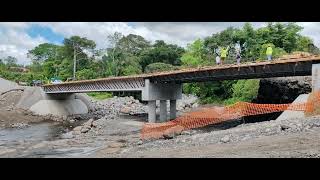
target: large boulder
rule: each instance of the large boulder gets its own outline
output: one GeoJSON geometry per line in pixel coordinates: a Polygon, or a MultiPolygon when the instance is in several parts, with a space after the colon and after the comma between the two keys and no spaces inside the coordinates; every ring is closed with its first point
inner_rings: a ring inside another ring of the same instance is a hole
{"type": "Polygon", "coordinates": [[[311,76],[300,76],[302,77],[296,76],[298,77],[285,77],[273,78],[261,79],[260,82],[257,99],[254,100],[254,102],[267,104],[266,103],[278,104],[283,103],[291,103],[301,94],[307,94],[311,92],[312,88],[312,80],[311,76]]]}

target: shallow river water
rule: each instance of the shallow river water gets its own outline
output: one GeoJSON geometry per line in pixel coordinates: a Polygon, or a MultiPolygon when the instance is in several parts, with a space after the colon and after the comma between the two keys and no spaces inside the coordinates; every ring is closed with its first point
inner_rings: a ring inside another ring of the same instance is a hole
{"type": "Polygon", "coordinates": [[[74,127],[82,122],[71,124],[65,124],[53,122],[43,122],[41,123],[30,124],[30,126],[20,129],[12,128],[0,129],[0,157],[70,157],[77,156],[92,150],[92,148],[62,148],[48,149],[44,148],[41,150],[37,149],[33,150],[31,147],[42,142],[45,142],[62,139],[61,135],[69,131],[74,127]]]}

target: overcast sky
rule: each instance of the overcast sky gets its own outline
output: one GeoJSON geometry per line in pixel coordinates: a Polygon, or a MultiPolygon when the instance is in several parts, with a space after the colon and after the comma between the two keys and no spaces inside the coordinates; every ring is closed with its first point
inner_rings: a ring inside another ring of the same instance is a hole
{"type": "MultiPolygon", "coordinates": [[[[76,35],[83,36],[95,41],[97,44],[97,48],[104,48],[108,45],[106,39],[107,35],[116,32],[120,32],[125,35],[132,34],[140,35],[150,41],[163,40],[169,43],[177,44],[184,47],[189,43],[198,38],[203,38],[231,26],[236,27],[242,27],[245,22],[48,22],[38,22],[34,23],[28,22],[0,22],[0,57],[11,56],[17,57],[20,64],[26,64],[30,63],[30,59],[28,59],[26,55],[28,51],[40,44],[46,42],[58,44],[61,44],[64,38],[76,35]]],[[[302,34],[311,37],[316,45],[320,46],[320,22],[300,22],[298,24],[304,27],[302,34]]],[[[267,23],[257,22],[252,23],[255,28],[261,27],[266,25],[267,23]]]]}

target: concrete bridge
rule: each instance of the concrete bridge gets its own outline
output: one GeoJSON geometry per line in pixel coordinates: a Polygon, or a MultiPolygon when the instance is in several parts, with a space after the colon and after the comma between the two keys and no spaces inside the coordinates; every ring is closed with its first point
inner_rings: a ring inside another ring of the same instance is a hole
{"type": "Polygon", "coordinates": [[[302,58],[278,60],[269,62],[247,63],[239,65],[227,65],[185,69],[167,72],[156,73],[131,76],[116,77],[79,81],[69,82],[53,85],[45,85],[42,87],[45,93],[51,95],[93,92],[105,92],[128,91],[137,91],[142,93],[142,101],[148,101],[149,112],[148,110],[148,118],[149,122],[156,122],[156,101],[160,100],[160,122],[162,122],[176,118],[176,100],[182,97],[182,83],[212,81],[227,80],[250,79],[296,76],[302,76],[313,75],[313,88],[320,88],[319,76],[320,70],[320,56],[311,56],[302,58]],[[170,118],[167,117],[167,100],[170,100],[170,118]]]}

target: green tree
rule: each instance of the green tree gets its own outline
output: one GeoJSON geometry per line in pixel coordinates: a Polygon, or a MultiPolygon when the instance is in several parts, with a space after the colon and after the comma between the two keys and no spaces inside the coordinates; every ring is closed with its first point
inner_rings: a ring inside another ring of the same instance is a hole
{"type": "Polygon", "coordinates": [[[141,66],[139,65],[139,61],[138,57],[134,56],[135,55],[131,55],[127,54],[129,55],[123,55],[121,60],[120,61],[119,75],[126,76],[128,75],[141,74],[142,72],[141,66]]]}
{"type": "Polygon", "coordinates": [[[64,54],[66,58],[70,60],[69,64],[73,64],[74,59],[76,59],[76,71],[81,70],[86,68],[92,63],[93,59],[96,54],[95,50],[96,46],[96,43],[92,40],[87,39],[86,37],[73,36],[69,38],[65,38],[63,42],[64,46],[64,54]]]}
{"type": "Polygon", "coordinates": [[[63,58],[62,52],[64,47],[53,44],[48,43],[44,43],[37,46],[33,49],[28,51],[28,57],[32,60],[32,64],[30,67],[32,71],[37,73],[41,73],[49,79],[52,77],[58,77],[58,73],[61,68],[62,68],[60,65],[63,58]]]}
{"type": "Polygon", "coordinates": [[[298,38],[297,43],[297,48],[296,46],[295,50],[300,51],[308,52],[310,51],[309,46],[313,44],[312,40],[308,37],[307,37],[302,36],[298,38]]]}
{"type": "Polygon", "coordinates": [[[108,56],[104,57],[104,59],[107,63],[108,69],[108,74],[111,74],[113,76],[130,75],[135,74],[143,72],[139,63],[140,59],[139,57],[142,52],[146,49],[150,47],[150,43],[141,36],[130,34],[128,36],[124,36],[119,33],[116,33],[108,37],[108,41],[111,43],[112,47],[107,49],[108,56]]]}
{"type": "Polygon", "coordinates": [[[60,73],[61,73],[60,75],[62,76],[64,80],[68,78],[71,78],[73,74],[73,65],[72,61],[68,58],[64,58],[61,63],[61,65],[62,69],[60,73]]]}
{"type": "Polygon", "coordinates": [[[77,76],[78,80],[82,80],[93,79],[97,78],[97,74],[91,69],[83,69],[81,70],[80,70],[76,72],[77,74],[77,76]]]}
{"type": "Polygon", "coordinates": [[[186,66],[193,66],[205,65],[209,63],[204,57],[204,42],[200,39],[195,40],[192,44],[188,44],[186,52],[182,55],[181,60],[183,65],[186,66]]]}
{"type": "Polygon", "coordinates": [[[119,40],[116,45],[123,52],[128,53],[126,54],[136,55],[140,55],[141,52],[145,49],[150,47],[150,42],[146,40],[141,36],[132,34],[127,35],[129,36],[124,36],[120,39],[119,40]]]}
{"type": "Polygon", "coordinates": [[[259,80],[251,79],[249,80],[238,80],[237,83],[233,84],[232,87],[232,97],[224,102],[227,104],[231,104],[239,101],[250,102],[257,97],[259,88],[259,80]]]}
{"type": "Polygon", "coordinates": [[[58,59],[59,55],[59,48],[61,48],[60,46],[53,44],[48,43],[44,43],[37,46],[33,49],[28,51],[28,57],[34,62],[42,63],[45,61],[53,61],[58,59]]]}
{"type": "Polygon", "coordinates": [[[193,94],[199,97],[200,98],[200,102],[204,104],[211,103],[221,103],[226,99],[231,98],[232,94],[232,85],[238,81],[212,81],[214,82],[210,82],[190,83],[184,84],[183,88],[183,92],[189,94],[193,94]]]}
{"type": "Polygon", "coordinates": [[[16,58],[12,56],[9,56],[3,59],[3,60],[6,65],[6,66],[10,67],[13,66],[17,66],[17,58],[16,58]]]}
{"type": "MultiPolygon", "coordinates": [[[[110,45],[110,48],[107,48],[107,51],[108,55],[112,60],[112,62],[115,62],[116,55],[116,51],[117,51],[119,46],[116,45],[118,44],[120,40],[123,36],[121,33],[117,32],[114,32],[116,33],[107,36],[107,40],[110,45]]],[[[104,59],[108,58],[106,57],[106,55],[104,59]]]]}
{"type": "Polygon", "coordinates": [[[5,65],[2,59],[0,59],[0,65],[3,66],[5,65]]]}
{"type": "Polygon", "coordinates": [[[161,63],[170,64],[176,66],[177,66],[181,65],[181,61],[180,59],[183,53],[184,53],[184,49],[183,48],[176,45],[171,44],[167,44],[163,41],[161,40],[157,40],[152,46],[151,48],[147,48],[143,51],[139,57],[140,57],[140,64],[144,72],[146,67],[150,64],[157,63],[161,63]]]}

